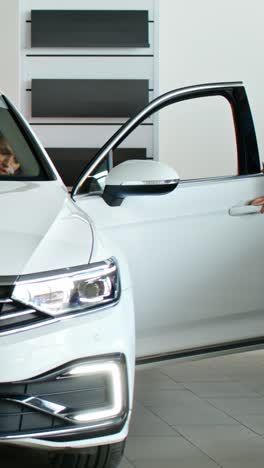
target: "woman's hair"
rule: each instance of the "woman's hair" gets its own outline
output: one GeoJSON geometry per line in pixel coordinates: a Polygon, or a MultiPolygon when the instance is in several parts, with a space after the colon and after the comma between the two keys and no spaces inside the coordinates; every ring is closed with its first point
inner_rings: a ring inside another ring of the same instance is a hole
{"type": "Polygon", "coordinates": [[[13,149],[5,137],[0,133],[0,153],[3,155],[12,156],[10,155],[15,155],[13,149]]]}

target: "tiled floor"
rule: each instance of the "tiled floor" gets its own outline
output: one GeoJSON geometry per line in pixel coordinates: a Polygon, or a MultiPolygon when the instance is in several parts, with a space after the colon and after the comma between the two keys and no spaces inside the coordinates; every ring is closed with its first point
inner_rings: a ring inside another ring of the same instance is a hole
{"type": "Polygon", "coordinates": [[[255,351],[222,357],[163,365],[156,369],[138,371],[136,375],[135,398],[135,407],[124,459],[119,468],[214,468],[218,467],[229,468],[264,468],[264,351],[255,351]]]}
{"type": "MultiPolygon", "coordinates": [[[[264,468],[264,351],[253,351],[229,356],[163,365],[158,368],[149,370],[139,370],[136,375],[135,398],[135,406],[124,458],[119,468],[264,468]]],[[[49,468],[44,456],[40,458],[32,453],[26,464],[12,451],[9,455],[9,462],[4,461],[5,455],[0,450],[0,468],[14,468],[24,466],[28,468],[49,468]]]]}

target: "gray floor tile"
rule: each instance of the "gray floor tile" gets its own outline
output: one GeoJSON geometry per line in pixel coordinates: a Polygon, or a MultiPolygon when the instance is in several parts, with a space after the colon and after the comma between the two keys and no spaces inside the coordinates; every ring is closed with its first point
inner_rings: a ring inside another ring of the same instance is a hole
{"type": "Polygon", "coordinates": [[[241,443],[250,439],[255,439],[255,434],[251,430],[246,428],[239,424],[236,423],[232,425],[198,425],[178,425],[174,428],[183,436],[189,440],[197,446],[202,449],[208,445],[210,446],[216,442],[228,442],[240,441],[241,443]]]}
{"type": "Polygon", "coordinates": [[[193,403],[188,402],[185,404],[183,403],[179,405],[172,407],[152,407],[152,411],[170,425],[174,426],[177,425],[183,425],[187,424],[194,425],[205,425],[212,424],[216,425],[223,424],[236,424],[232,417],[225,414],[219,410],[213,407],[205,401],[200,401],[193,403]]]}
{"type": "Polygon", "coordinates": [[[131,420],[129,434],[130,436],[151,435],[159,435],[164,436],[168,435],[177,436],[176,431],[171,428],[166,422],[162,421],[159,417],[155,415],[141,404],[136,402],[134,405],[134,409],[131,420]]]}
{"type": "MultiPolygon", "coordinates": [[[[136,371],[135,380],[135,384],[136,388],[146,388],[146,386],[153,389],[172,389],[179,388],[179,385],[171,378],[160,371],[159,368],[155,369],[149,369],[145,370],[141,368],[136,371]]],[[[181,384],[180,388],[182,388],[181,384]]]]}
{"type": "Polygon", "coordinates": [[[248,463],[248,468],[251,467],[251,462],[255,462],[264,457],[264,440],[259,436],[248,429],[240,425],[216,426],[211,425],[207,427],[197,426],[198,427],[190,426],[176,426],[176,429],[205,453],[221,465],[224,462],[239,462],[248,463]]]}
{"type": "Polygon", "coordinates": [[[197,361],[193,364],[185,367],[181,366],[182,367],[165,367],[161,370],[165,375],[173,379],[178,383],[187,382],[202,382],[200,381],[209,382],[228,381],[230,377],[224,373],[216,369],[211,369],[201,368],[197,361]]]}
{"type": "MultiPolygon", "coordinates": [[[[246,415],[242,414],[237,414],[236,417],[237,421],[238,421],[242,424],[258,434],[263,435],[264,435],[264,414],[250,414],[246,415]]],[[[264,440],[263,443],[264,445],[264,440]]],[[[263,465],[264,467],[264,462],[263,465]]]]}
{"type": "Polygon", "coordinates": [[[155,461],[151,460],[149,461],[143,460],[139,460],[135,462],[135,468],[219,468],[220,465],[206,457],[200,457],[198,460],[196,456],[193,460],[192,458],[186,459],[180,459],[172,461],[161,460],[155,461]]]}
{"type": "Polygon", "coordinates": [[[256,386],[256,391],[262,396],[264,396],[264,378],[262,377],[257,376],[255,380],[256,386]]]}
{"type": "Polygon", "coordinates": [[[250,385],[243,384],[236,382],[206,382],[186,383],[185,385],[187,389],[192,391],[193,393],[202,398],[212,398],[236,396],[244,396],[251,397],[255,398],[260,396],[255,390],[254,384],[250,385]]]}
{"type": "Polygon", "coordinates": [[[175,390],[172,389],[168,390],[155,390],[138,393],[140,392],[135,392],[135,398],[147,407],[173,407],[177,405],[193,403],[201,401],[200,399],[190,391],[186,390],[175,389],[175,390]]]}
{"type": "Polygon", "coordinates": [[[239,381],[242,379],[246,379],[249,383],[253,381],[258,377],[264,383],[263,362],[262,350],[255,353],[243,353],[199,360],[174,363],[162,366],[161,370],[164,374],[169,376],[179,382],[214,382],[230,380],[233,381],[239,381]]]}
{"type": "Polygon", "coordinates": [[[129,461],[136,465],[143,462],[149,462],[151,461],[156,463],[171,462],[175,463],[180,461],[189,462],[209,462],[210,458],[182,437],[133,437],[128,440],[128,442],[125,454],[129,461]]]}
{"type": "Polygon", "coordinates": [[[264,415],[264,397],[252,398],[248,398],[237,396],[238,397],[233,396],[232,398],[221,398],[207,399],[207,401],[215,407],[221,410],[230,415],[235,417],[239,415],[262,414],[264,415]]]}
{"type": "Polygon", "coordinates": [[[235,442],[231,441],[228,443],[222,444],[218,444],[212,447],[207,448],[206,452],[210,456],[217,462],[222,465],[225,462],[229,462],[231,467],[232,466],[231,462],[242,463],[250,468],[251,468],[252,464],[260,461],[264,459],[264,446],[263,442],[251,441],[241,443],[241,441],[235,442]]]}
{"type": "Polygon", "coordinates": [[[250,465],[248,461],[238,460],[240,461],[230,461],[224,462],[221,464],[222,468],[263,468],[263,460],[259,459],[260,460],[251,460],[250,463],[250,465]]]}

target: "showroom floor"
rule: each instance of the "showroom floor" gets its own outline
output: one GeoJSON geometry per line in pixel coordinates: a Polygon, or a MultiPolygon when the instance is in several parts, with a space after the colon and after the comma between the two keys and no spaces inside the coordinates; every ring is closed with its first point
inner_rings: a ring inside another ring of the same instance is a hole
{"type": "Polygon", "coordinates": [[[136,376],[135,399],[135,410],[127,443],[125,459],[119,468],[214,468],[218,467],[229,468],[264,468],[264,351],[255,351],[190,362],[180,362],[168,365],[163,365],[158,369],[138,371],[136,376]]]}
{"type": "MultiPolygon", "coordinates": [[[[136,371],[135,410],[133,416],[124,459],[120,468],[263,468],[264,460],[264,351],[256,351],[222,357],[163,365],[156,369],[136,371]]],[[[14,468],[20,466],[42,468],[48,467],[44,459],[32,453],[27,460],[20,456],[19,461],[14,453],[3,453],[3,448],[0,452],[0,468],[14,468]]]]}

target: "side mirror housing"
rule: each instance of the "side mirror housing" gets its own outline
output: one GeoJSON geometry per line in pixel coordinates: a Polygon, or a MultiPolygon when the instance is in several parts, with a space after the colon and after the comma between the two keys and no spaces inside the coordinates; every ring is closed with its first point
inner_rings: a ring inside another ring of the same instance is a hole
{"type": "Polygon", "coordinates": [[[106,185],[103,194],[103,198],[108,205],[113,206],[120,206],[125,197],[132,196],[157,195],[166,194],[174,190],[178,184],[179,180],[179,177],[175,170],[163,163],[151,160],[130,160],[122,163],[112,169],[109,174],[106,180],[106,185]]]}

